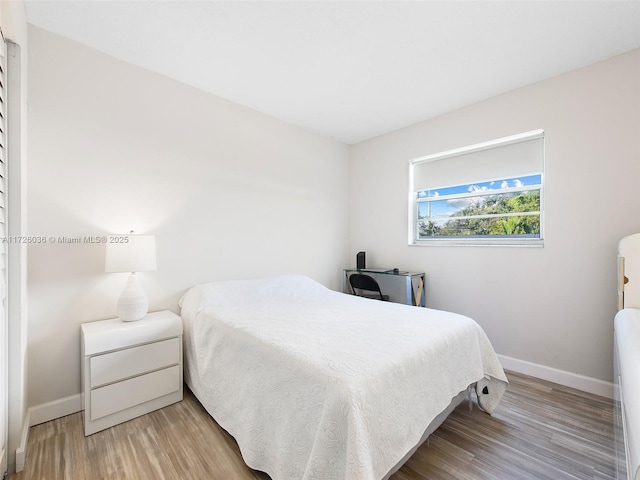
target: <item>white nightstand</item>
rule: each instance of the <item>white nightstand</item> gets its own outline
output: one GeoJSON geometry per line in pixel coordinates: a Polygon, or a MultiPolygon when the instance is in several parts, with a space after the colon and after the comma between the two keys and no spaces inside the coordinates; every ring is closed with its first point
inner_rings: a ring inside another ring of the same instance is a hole
{"type": "Polygon", "coordinates": [[[119,319],[113,319],[81,324],[82,365],[81,370],[84,414],[85,436],[182,400],[183,396],[182,323],[180,317],[169,311],[148,313],[144,319],[132,322],[123,322],[119,319]]]}

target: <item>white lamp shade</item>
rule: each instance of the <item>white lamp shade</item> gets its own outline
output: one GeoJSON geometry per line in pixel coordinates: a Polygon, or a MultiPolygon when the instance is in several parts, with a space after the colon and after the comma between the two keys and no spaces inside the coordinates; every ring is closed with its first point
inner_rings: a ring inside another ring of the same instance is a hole
{"type": "Polygon", "coordinates": [[[106,272],[137,272],[152,271],[156,270],[156,257],[155,236],[148,235],[124,234],[122,235],[113,235],[108,237],[108,242],[106,246],[105,269],[106,272]]]}

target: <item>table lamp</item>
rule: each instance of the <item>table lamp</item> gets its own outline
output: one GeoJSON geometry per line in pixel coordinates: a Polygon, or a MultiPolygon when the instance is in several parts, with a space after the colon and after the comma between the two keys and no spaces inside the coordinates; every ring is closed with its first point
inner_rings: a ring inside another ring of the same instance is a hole
{"type": "Polygon", "coordinates": [[[106,246],[105,267],[105,272],[130,272],[126,286],[118,300],[117,311],[119,318],[123,321],[135,321],[144,318],[148,311],[148,298],[140,286],[136,272],[151,271],[156,270],[156,259],[155,236],[151,235],[136,235],[132,232],[125,235],[112,235],[108,237],[108,242],[106,246]]]}

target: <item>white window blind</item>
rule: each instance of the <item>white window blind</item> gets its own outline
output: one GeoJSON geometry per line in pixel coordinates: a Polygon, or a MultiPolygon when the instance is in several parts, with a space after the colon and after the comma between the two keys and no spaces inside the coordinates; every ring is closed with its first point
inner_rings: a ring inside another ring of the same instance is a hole
{"type": "Polygon", "coordinates": [[[543,172],[543,132],[540,130],[467,147],[420,158],[412,161],[413,171],[413,191],[418,191],[484,181],[502,177],[507,178],[534,173],[543,172]]]}

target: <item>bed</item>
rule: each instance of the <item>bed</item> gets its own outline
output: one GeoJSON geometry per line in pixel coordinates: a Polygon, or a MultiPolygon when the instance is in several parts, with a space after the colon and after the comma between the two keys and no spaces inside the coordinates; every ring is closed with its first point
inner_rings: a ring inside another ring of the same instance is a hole
{"type": "Polygon", "coordinates": [[[305,479],[378,480],[391,475],[464,397],[469,388],[475,388],[479,406],[489,413],[496,407],[507,385],[507,378],[484,331],[470,318],[453,313],[372,300],[335,292],[304,276],[290,275],[257,280],[216,282],[192,287],[181,299],[181,314],[184,324],[185,382],[212,417],[237,440],[246,465],[269,474],[273,480],[305,479]]]}

